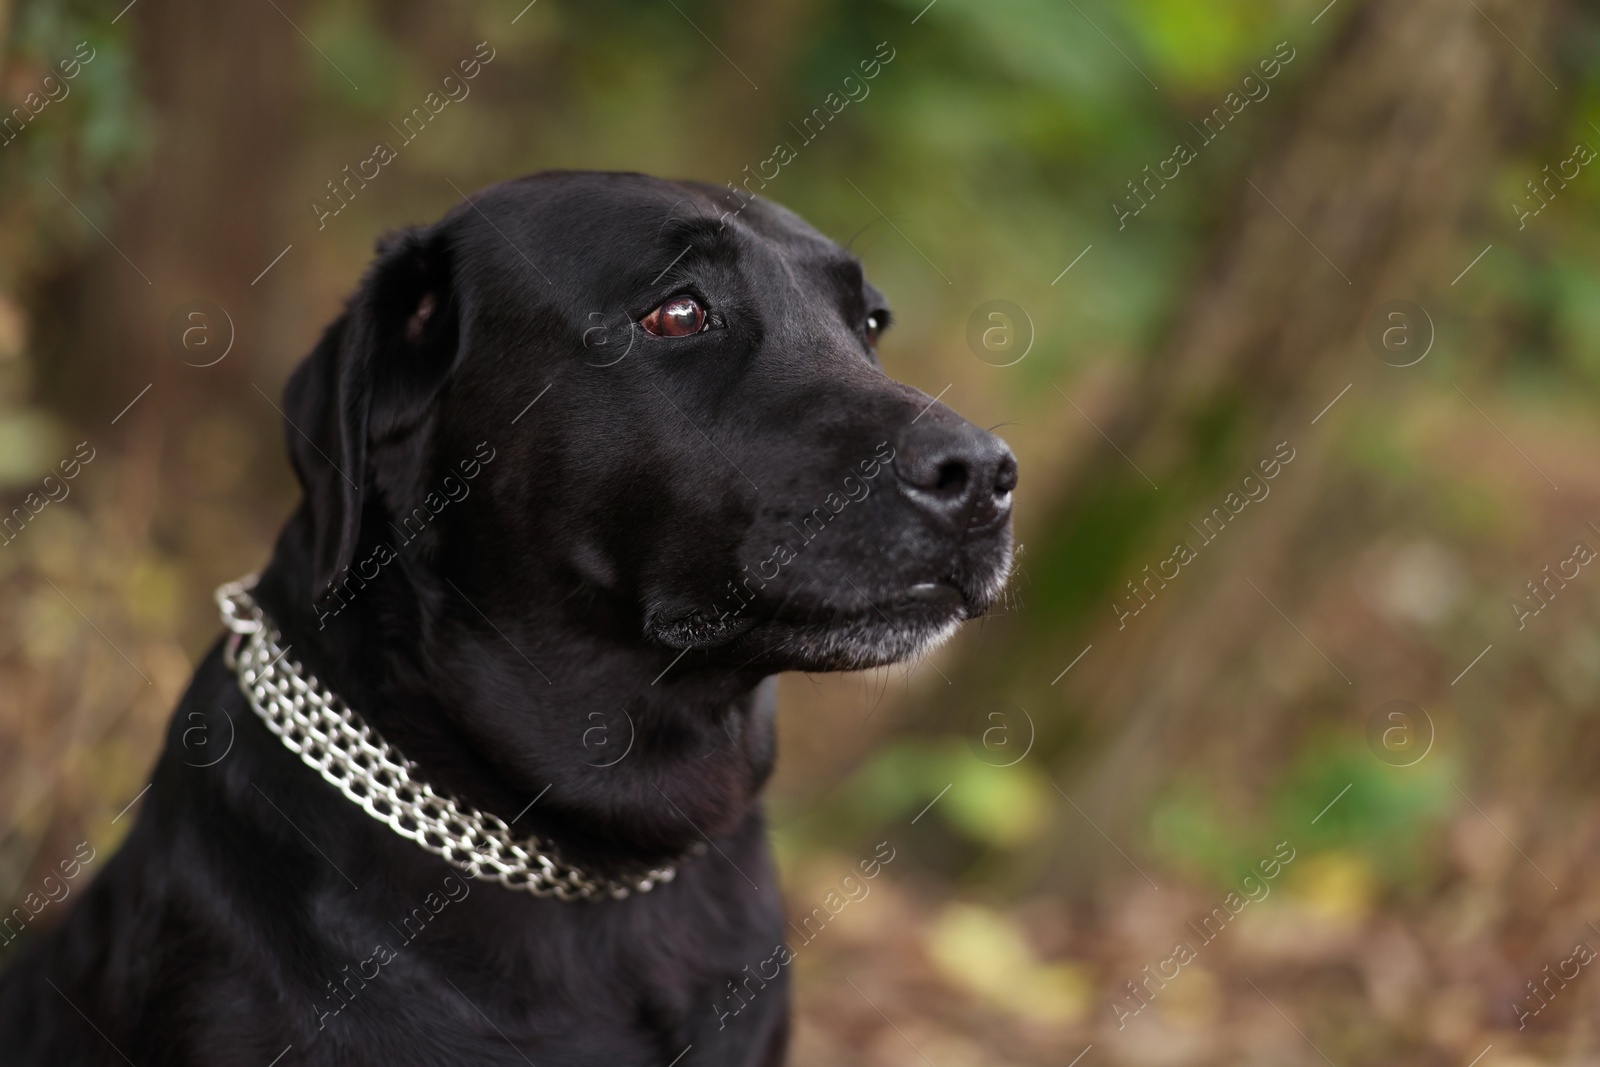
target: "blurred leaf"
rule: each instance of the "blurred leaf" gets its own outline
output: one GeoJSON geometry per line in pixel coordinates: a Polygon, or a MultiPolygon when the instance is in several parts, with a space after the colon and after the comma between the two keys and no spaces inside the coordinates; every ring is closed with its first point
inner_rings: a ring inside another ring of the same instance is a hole
{"type": "Polygon", "coordinates": [[[1087,969],[1068,963],[1040,964],[1033,956],[1024,933],[1014,920],[996,911],[970,904],[953,904],[946,908],[927,935],[927,950],[941,977],[953,985],[972,990],[1000,1009],[1041,1021],[1061,1023],[1077,1021],[1087,1013],[1092,987],[1087,969]]]}

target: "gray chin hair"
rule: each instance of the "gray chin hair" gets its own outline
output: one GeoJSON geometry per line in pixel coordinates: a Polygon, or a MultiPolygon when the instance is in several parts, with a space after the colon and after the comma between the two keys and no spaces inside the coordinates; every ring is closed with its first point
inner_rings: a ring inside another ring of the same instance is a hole
{"type": "Polygon", "coordinates": [[[991,605],[999,603],[1002,594],[1012,578],[1017,561],[1014,539],[1007,536],[1004,556],[983,585],[980,599],[985,603],[991,605]]]}
{"type": "MultiPolygon", "coordinates": [[[[786,636],[779,646],[781,651],[800,660],[834,670],[853,670],[873,668],[925,657],[949,640],[967,619],[959,616],[940,622],[892,624],[874,613],[840,624],[801,628],[786,636]]],[[[1008,537],[1003,558],[993,569],[981,588],[980,601],[990,605],[998,603],[1013,574],[1017,559],[1013,540],[1008,537]]]]}
{"type": "Polygon", "coordinates": [[[784,658],[809,665],[806,669],[829,670],[858,670],[889,665],[926,656],[956,633],[963,621],[957,616],[936,624],[925,623],[892,625],[879,618],[862,618],[841,624],[821,624],[798,627],[783,636],[775,648],[784,658]]]}

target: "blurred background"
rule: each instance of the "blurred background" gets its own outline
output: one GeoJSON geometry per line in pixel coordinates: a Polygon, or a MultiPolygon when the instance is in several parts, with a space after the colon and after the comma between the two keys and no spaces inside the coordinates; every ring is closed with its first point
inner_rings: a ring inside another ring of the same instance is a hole
{"type": "Polygon", "coordinates": [[[19,901],[76,842],[116,847],[192,668],[219,631],[211,589],[260,565],[296,496],[275,404],[284,380],[352,289],[383,230],[436,218],[478,186],[541,168],[627,169],[724,183],[762,173],[768,195],[853,247],[896,310],[882,353],[888,371],[1008,438],[1021,459],[1018,568],[1006,607],[924,662],[866,674],[783,678],[780,769],[769,806],[792,913],[827,918],[796,937],[796,1064],[1600,1064],[1600,978],[1589,974],[1600,933],[1600,540],[1600,13],[1574,0],[1066,0],[540,0],[0,2],[0,833],[0,900],[19,901]],[[894,857],[860,900],[828,895],[884,841],[894,857]],[[397,149],[375,178],[331,192],[382,143],[397,149]],[[448,99],[443,79],[476,55],[480,72],[448,99]],[[771,177],[776,144],[795,155],[771,177]]]}

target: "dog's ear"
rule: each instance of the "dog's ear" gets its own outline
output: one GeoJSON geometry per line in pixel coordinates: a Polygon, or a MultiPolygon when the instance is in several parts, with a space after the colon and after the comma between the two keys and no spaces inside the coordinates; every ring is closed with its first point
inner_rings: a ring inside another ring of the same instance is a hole
{"type": "Polygon", "coordinates": [[[404,485],[422,477],[430,403],[453,369],[459,352],[459,312],[448,242],[435,232],[408,230],[379,242],[378,255],[343,314],[328,327],[315,349],[290,378],[284,392],[288,453],[301,483],[312,528],[312,599],[317,600],[353,559],[361,538],[363,511],[403,491],[404,485]]]}

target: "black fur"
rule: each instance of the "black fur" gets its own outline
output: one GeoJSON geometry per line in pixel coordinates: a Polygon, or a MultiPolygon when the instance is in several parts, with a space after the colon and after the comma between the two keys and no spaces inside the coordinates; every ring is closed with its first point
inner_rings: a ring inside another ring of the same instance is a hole
{"type": "Polygon", "coordinates": [[[217,645],[195,672],[125,846],[97,864],[58,929],[29,928],[0,980],[0,1063],[22,1065],[628,1065],[693,1065],[781,1064],[787,1027],[787,970],[755,987],[746,968],[771,959],[785,929],[757,797],[775,759],[771,676],[780,671],[853,669],[914,656],[990,605],[1008,572],[1014,462],[1004,445],[880,370],[870,336],[888,314],[855,260],[785,210],[711,187],[622,174],[540,174],[489,188],[436,223],[386,241],[357,294],[285,388],[288,451],[305,490],[256,593],[302,661],[420,767],[429,781],[556,843],[570,859],[602,871],[668,859],[705,840],[672,884],[620,902],[561,903],[470,880],[367,815],[300,762],[248,709],[217,645]],[[708,330],[685,338],[650,336],[638,323],[658,304],[691,293],[711,311],[708,330]],[[731,981],[746,991],[738,1015],[726,1014],[731,981]]]}

